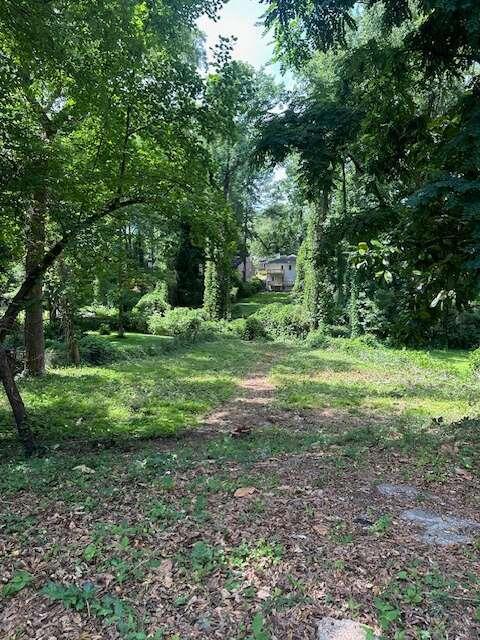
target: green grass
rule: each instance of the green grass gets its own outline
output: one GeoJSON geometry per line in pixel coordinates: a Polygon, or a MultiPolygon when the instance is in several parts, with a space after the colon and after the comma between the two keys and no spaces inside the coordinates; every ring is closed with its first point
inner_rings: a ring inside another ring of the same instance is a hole
{"type": "MultiPolygon", "coordinates": [[[[479,474],[478,423],[449,424],[448,420],[479,412],[477,381],[471,376],[467,352],[422,351],[366,348],[356,341],[334,340],[332,349],[317,350],[227,339],[186,347],[169,354],[96,368],[54,370],[43,380],[22,382],[25,396],[45,440],[110,437],[118,448],[62,447],[46,456],[24,461],[17,458],[0,465],[0,494],[6,498],[0,513],[0,534],[8,543],[0,562],[4,577],[0,605],[14,598],[37,597],[74,610],[85,625],[95,619],[126,640],[180,638],[176,631],[190,623],[184,608],[194,593],[202,592],[206,623],[217,605],[219,589],[232,592],[232,606],[242,627],[227,621],[226,638],[272,638],[268,630],[279,610],[287,616],[302,604],[337,606],[335,617],[369,618],[389,637],[416,637],[420,618],[425,639],[450,637],[455,631],[452,621],[480,615],[477,574],[478,546],[456,551],[454,564],[442,554],[437,568],[429,550],[402,543],[403,558],[394,547],[397,526],[389,502],[380,510],[363,504],[363,490],[345,500],[345,481],[370,478],[371,485],[398,472],[408,483],[430,482],[434,495],[450,495],[458,484],[457,467],[479,474]],[[254,428],[250,436],[236,439],[227,434],[162,443],[147,441],[121,448],[122,438],[169,434],[195,424],[203,413],[236,392],[239,379],[259,365],[274,348],[280,357],[271,374],[279,386],[277,401],[294,411],[291,424],[254,428]],[[144,604],[156,587],[172,625],[153,630],[144,614],[144,604]],[[349,558],[354,547],[372,585],[371,595],[364,598],[358,594],[358,572],[351,570],[349,558]],[[296,421],[296,409],[325,409],[330,407],[342,409],[321,420],[296,421]],[[237,487],[256,486],[258,495],[244,501],[232,496],[237,487]],[[373,521],[362,533],[351,522],[360,512],[373,521]],[[309,529],[323,512],[326,531],[320,538],[309,529]],[[164,585],[165,563],[172,560],[173,588],[164,585]],[[351,589],[352,597],[345,603],[346,588],[334,601],[339,578],[351,589]],[[43,560],[38,572],[34,562],[24,562],[33,552],[43,560]],[[269,586],[265,600],[257,599],[258,587],[269,586]],[[456,442],[456,453],[442,450],[442,444],[456,442]],[[361,421],[347,419],[349,414],[362,415],[361,421]],[[432,424],[430,418],[441,415],[446,419],[432,424]],[[315,498],[325,488],[328,500],[315,498]],[[380,553],[382,572],[374,567],[380,553]],[[110,584],[104,589],[102,579],[108,574],[110,584]],[[326,585],[318,597],[317,584],[326,585]]],[[[11,440],[5,404],[0,408],[1,446],[11,440]]],[[[127,336],[137,344],[158,340],[151,336],[127,336]]],[[[466,496],[455,493],[459,511],[466,496]]]]}
{"type": "Polygon", "coordinates": [[[374,349],[353,347],[349,341],[336,340],[334,344],[335,348],[324,350],[297,350],[273,370],[273,378],[280,388],[278,396],[281,405],[288,408],[321,409],[329,408],[340,409],[356,414],[379,414],[398,417],[458,419],[466,415],[477,415],[480,411],[480,403],[476,381],[471,374],[468,361],[468,352],[428,352],[382,348],[374,349]]]}
{"type": "Polygon", "coordinates": [[[232,318],[235,319],[248,317],[257,311],[262,307],[268,304],[277,303],[287,304],[293,301],[290,293],[274,292],[261,292],[237,303],[232,306],[232,318]]]}
{"type": "MultiPolygon", "coordinates": [[[[231,339],[190,346],[161,356],[130,360],[100,367],[87,367],[54,369],[41,379],[20,382],[21,389],[39,440],[50,443],[65,440],[135,438],[173,435],[183,428],[195,426],[201,416],[226,399],[235,391],[239,380],[262,354],[262,346],[231,339]]],[[[10,414],[5,399],[0,396],[0,450],[15,442],[10,414]]],[[[121,345],[150,344],[164,340],[153,336],[129,335],[121,345]]],[[[116,338],[107,335],[104,339],[116,342],[116,338]]]]}
{"type": "Polygon", "coordinates": [[[132,347],[137,346],[147,348],[153,347],[154,348],[161,348],[173,342],[173,338],[169,336],[158,336],[146,334],[132,333],[125,333],[124,338],[119,338],[117,334],[113,333],[105,336],[101,336],[95,332],[87,332],[90,334],[107,340],[116,346],[121,349],[123,346],[128,347],[132,347]]]}

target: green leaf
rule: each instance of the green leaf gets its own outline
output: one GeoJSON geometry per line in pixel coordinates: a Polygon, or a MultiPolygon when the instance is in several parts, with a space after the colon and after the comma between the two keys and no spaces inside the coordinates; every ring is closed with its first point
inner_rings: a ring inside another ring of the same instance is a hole
{"type": "Polygon", "coordinates": [[[98,555],[98,548],[95,544],[91,543],[84,549],[83,556],[86,561],[89,562],[98,555]]]}
{"type": "Polygon", "coordinates": [[[393,276],[391,272],[389,271],[385,271],[384,274],[384,278],[387,283],[390,284],[393,282],[393,276]]]}
{"type": "Polygon", "coordinates": [[[369,249],[368,244],[365,242],[360,242],[358,245],[358,250],[361,255],[363,255],[367,253],[369,249]]]}
{"type": "Polygon", "coordinates": [[[261,613],[258,612],[254,617],[252,622],[252,626],[253,640],[270,640],[270,634],[265,630],[264,625],[264,619],[261,613]]]}
{"type": "Polygon", "coordinates": [[[11,580],[4,585],[1,592],[4,597],[9,597],[14,595],[18,593],[33,582],[33,576],[26,571],[21,570],[15,573],[11,580]]]}

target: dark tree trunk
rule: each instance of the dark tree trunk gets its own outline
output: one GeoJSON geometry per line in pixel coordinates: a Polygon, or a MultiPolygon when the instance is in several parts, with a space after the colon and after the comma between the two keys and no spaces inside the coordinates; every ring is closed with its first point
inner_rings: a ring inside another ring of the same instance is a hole
{"type": "Polygon", "coordinates": [[[324,188],[321,193],[316,208],[311,241],[312,263],[313,276],[312,289],[310,293],[311,299],[309,304],[310,308],[310,328],[314,330],[327,323],[329,303],[327,299],[327,293],[326,280],[327,276],[324,261],[323,243],[324,241],[324,224],[328,214],[329,204],[329,192],[327,188],[324,188]]]}
{"type": "Polygon", "coordinates": [[[75,332],[74,319],[72,308],[67,299],[64,296],[61,300],[61,306],[62,322],[65,342],[67,349],[68,359],[70,363],[78,367],[80,363],[80,355],[79,348],[75,332]]]}
{"type": "Polygon", "coordinates": [[[13,364],[14,360],[9,356],[8,351],[4,348],[0,346],[0,377],[14,416],[19,439],[24,448],[26,454],[29,456],[33,454],[35,449],[33,434],[27,418],[26,409],[15,381],[14,377],[13,364]]]}
{"type": "MultiPolygon", "coordinates": [[[[340,314],[344,311],[345,303],[345,283],[346,261],[343,251],[342,242],[341,239],[337,245],[336,253],[337,263],[337,302],[338,310],[340,314]]],[[[344,220],[346,220],[348,205],[345,160],[342,159],[341,165],[342,169],[342,212],[344,220]]]]}
{"type": "MultiPolygon", "coordinates": [[[[28,294],[25,309],[25,370],[28,376],[42,376],[45,371],[45,349],[43,315],[43,274],[37,277],[35,283],[28,294]]],[[[29,212],[27,231],[26,274],[38,267],[44,255],[45,247],[45,225],[46,203],[45,193],[37,193],[34,197],[35,201],[29,212]]]]}

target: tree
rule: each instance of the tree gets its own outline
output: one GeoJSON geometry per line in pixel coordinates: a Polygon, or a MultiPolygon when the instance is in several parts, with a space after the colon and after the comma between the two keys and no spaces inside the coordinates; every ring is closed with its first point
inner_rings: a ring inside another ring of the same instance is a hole
{"type": "MultiPolygon", "coordinates": [[[[213,14],[220,3],[216,0],[192,3],[185,0],[171,0],[150,5],[140,0],[114,1],[93,5],[85,0],[78,2],[19,3],[8,0],[0,8],[0,37],[2,61],[0,111],[2,126],[1,165],[7,171],[2,176],[1,204],[10,229],[8,239],[30,219],[24,243],[15,239],[11,246],[29,255],[25,277],[0,320],[0,343],[9,334],[20,311],[31,301],[31,316],[35,309],[35,354],[42,352],[39,308],[43,276],[66,248],[101,223],[134,205],[175,211],[184,198],[196,199],[196,212],[202,219],[210,214],[212,197],[208,177],[208,154],[203,142],[212,117],[204,97],[204,85],[196,66],[195,20],[203,10],[213,14]],[[44,235],[49,245],[43,249],[44,235]]],[[[27,424],[25,409],[8,370],[6,354],[2,351],[1,376],[16,418],[19,433],[27,451],[31,453],[33,440],[27,424]]]]}
{"type": "Polygon", "coordinates": [[[356,125],[341,149],[347,179],[355,185],[349,213],[328,228],[338,230],[337,240],[353,244],[368,240],[367,256],[360,257],[359,264],[367,258],[368,268],[362,269],[356,285],[371,303],[381,309],[389,326],[383,328],[402,342],[426,339],[431,329],[441,318],[469,306],[479,292],[478,236],[474,230],[478,225],[479,94],[477,74],[480,8],[476,2],[456,0],[422,0],[413,7],[405,0],[368,1],[360,9],[350,0],[327,0],[304,1],[270,0],[265,23],[275,31],[280,53],[287,64],[293,64],[305,74],[311,95],[319,85],[333,103],[350,111],[356,125]],[[325,78],[331,78],[332,58],[335,62],[334,82],[325,83],[325,78]],[[375,248],[375,241],[386,250],[375,248]]]}

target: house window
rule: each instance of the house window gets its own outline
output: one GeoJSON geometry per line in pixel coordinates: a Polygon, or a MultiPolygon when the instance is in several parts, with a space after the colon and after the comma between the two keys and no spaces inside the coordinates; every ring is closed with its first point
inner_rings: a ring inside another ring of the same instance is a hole
{"type": "Polygon", "coordinates": [[[292,265],[288,265],[290,266],[288,267],[290,272],[292,269],[292,265]]]}
{"type": "Polygon", "coordinates": [[[282,264],[281,266],[281,270],[283,271],[284,270],[284,266],[282,264]]]}

